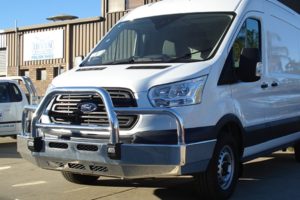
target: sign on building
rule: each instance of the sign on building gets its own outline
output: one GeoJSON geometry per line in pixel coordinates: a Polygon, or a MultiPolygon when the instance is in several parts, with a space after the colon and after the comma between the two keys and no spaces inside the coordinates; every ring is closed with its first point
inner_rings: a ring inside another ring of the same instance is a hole
{"type": "Polygon", "coordinates": [[[64,31],[62,30],[54,30],[52,31],[47,31],[43,32],[31,33],[24,34],[24,61],[32,61],[39,60],[56,59],[63,58],[64,36],[64,31]]]}

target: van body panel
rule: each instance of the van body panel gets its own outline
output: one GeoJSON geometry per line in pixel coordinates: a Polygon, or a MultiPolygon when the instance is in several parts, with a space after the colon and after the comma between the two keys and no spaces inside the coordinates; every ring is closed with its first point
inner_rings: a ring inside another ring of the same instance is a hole
{"type": "Polygon", "coordinates": [[[140,7],[132,11],[127,15],[122,18],[121,21],[128,21],[144,17],[166,15],[170,15],[174,14],[183,13],[214,12],[232,12],[236,10],[242,1],[240,0],[236,0],[220,2],[215,1],[195,0],[184,0],[180,1],[172,0],[167,0],[152,4],[151,4],[140,7]]]}

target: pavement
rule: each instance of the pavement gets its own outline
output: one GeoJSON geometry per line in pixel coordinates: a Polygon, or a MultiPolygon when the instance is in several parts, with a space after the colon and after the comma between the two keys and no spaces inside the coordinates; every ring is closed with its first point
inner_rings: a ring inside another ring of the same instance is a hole
{"type": "MultiPolygon", "coordinates": [[[[196,200],[197,198],[194,191],[191,177],[149,179],[133,180],[124,180],[109,178],[100,178],[98,182],[92,186],[84,185],[77,185],[66,181],[59,172],[45,170],[41,169],[22,159],[16,150],[16,140],[8,138],[0,138],[0,200],[98,200],[196,200]]],[[[245,164],[243,177],[239,181],[235,193],[231,199],[236,200],[253,200],[268,199],[272,200],[293,199],[300,199],[300,163],[295,162],[293,152],[277,152],[269,156],[260,158],[245,164]]]]}

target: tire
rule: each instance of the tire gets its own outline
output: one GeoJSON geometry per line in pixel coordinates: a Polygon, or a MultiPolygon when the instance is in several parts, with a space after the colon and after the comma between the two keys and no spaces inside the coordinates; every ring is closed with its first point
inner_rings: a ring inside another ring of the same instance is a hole
{"type": "Polygon", "coordinates": [[[99,176],[84,175],[80,174],[73,173],[71,172],[63,171],[62,174],[65,179],[70,182],[78,184],[90,185],[95,183],[99,178],[99,176]]]}
{"type": "Polygon", "coordinates": [[[201,198],[202,199],[210,199],[208,200],[218,199],[216,200],[228,199],[233,193],[238,180],[239,174],[239,168],[240,164],[237,143],[231,135],[225,133],[218,139],[213,155],[206,172],[195,175],[195,182],[196,190],[201,198]]]}
{"type": "Polygon", "coordinates": [[[297,162],[300,162],[300,142],[297,142],[294,146],[294,152],[295,158],[297,162]]]}

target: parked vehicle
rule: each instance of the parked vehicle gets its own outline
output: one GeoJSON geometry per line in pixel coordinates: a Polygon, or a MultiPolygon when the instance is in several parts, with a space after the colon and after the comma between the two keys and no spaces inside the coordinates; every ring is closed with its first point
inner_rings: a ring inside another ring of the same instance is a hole
{"type": "Polygon", "coordinates": [[[18,138],[18,150],[23,157],[42,168],[61,171],[67,180],[77,183],[92,183],[102,176],[129,178],[153,177],[169,175],[193,175],[200,195],[209,199],[227,199],[233,192],[239,176],[241,163],[265,154],[291,146],[295,146],[296,157],[299,162],[300,118],[300,76],[298,67],[300,60],[300,18],[298,13],[276,0],[166,0],[138,8],[122,18],[83,61],[80,66],[56,78],[49,88],[45,97],[38,107],[27,107],[24,113],[23,132],[18,138]],[[34,112],[33,118],[27,117],[34,112]]]}
{"type": "Polygon", "coordinates": [[[6,77],[4,78],[0,78],[0,136],[10,136],[14,137],[21,132],[22,132],[21,123],[23,108],[30,103],[36,102],[37,98],[36,91],[31,81],[28,77],[6,77]],[[24,87],[25,91],[19,85],[18,81],[21,81],[24,87]]]}

